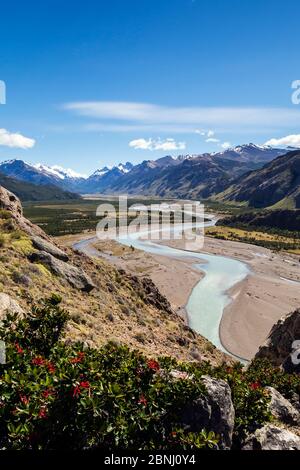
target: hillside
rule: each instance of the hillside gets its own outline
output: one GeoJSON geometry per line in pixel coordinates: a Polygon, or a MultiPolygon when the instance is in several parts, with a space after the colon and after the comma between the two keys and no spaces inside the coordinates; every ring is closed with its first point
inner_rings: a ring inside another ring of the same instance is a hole
{"type": "Polygon", "coordinates": [[[223,192],[215,197],[216,200],[223,201],[235,201],[256,208],[263,208],[267,207],[292,209],[296,208],[300,208],[300,151],[296,150],[279,157],[267,164],[262,168],[251,172],[238,178],[223,192]]]}
{"type": "Polygon", "coordinates": [[[218,221],[216,225],[219,225],[231,227],[245,227],[253,230],[258,228],[261,229],[287,231],[300,233],[300,210],[291,210],[280,209],[268,211],[250,212],[223,218],[218,221]]]}
{"type": "Polygon", "coordinates": [[[189,329],[182,319],[172,311],[168,302],[160,293],[149,278],[133,276],[116,269],[103,259],[91,259],[71,249],[62,251],[42,230],[24,218],[19,200],[12,194],[0,187],[0,274],[0,292],[7,293],[20,303],[21,307],[27,308],[31,301],[46,297],[53,291],[63,298],[63,306],[69,309],[71,317],[66,335],[71,339],[84,341],[89,345],[98,346],[112,339],[139,349],[148,354],[169,354],[182,359],[206,358],[217,363],[227,358],[222,353],[214,349],[209,342],[189,329]]]}
{"type": "Polygon", "coordinates": [[[0,173],[0,185],[4,187],[15,194],[23,201],[44,201],[63,200],[67,200],[78,199],[81,197],[77,194],[67,191],[65,191],[56,186],[52,185],[44,185],[42,186],[19,180],[15,178],[8,177],[0,173]]]}

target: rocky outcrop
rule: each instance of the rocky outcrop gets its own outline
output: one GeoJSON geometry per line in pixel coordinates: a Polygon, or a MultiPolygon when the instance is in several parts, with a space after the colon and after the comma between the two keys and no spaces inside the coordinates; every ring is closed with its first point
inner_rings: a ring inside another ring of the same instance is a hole
{"type": "Polygon", "coordinates": [[[2,293],[0,293],[0,323],[5,319],[8,313],[16,313],[20,318],[24,316],[24,312],[23,310],[18,303],[18,302],[11,298],[8,294],[2,293]]]}
{"type": "Polygon", "coordinates": [[[231,390],[228,384],[222,380],[218,380],[204,375],[202,379],[206,389],[206,395],[200,397],[192,403],[188,404],[181,414],[182,425],[188,430],[192,432],[200,432],[203,428],[212,431],[220,437],[219,444],[219,449],[230,449],[232,444],[232,437],[234,425],[235,413],[231,397],[231,390]]]}
{"type": "Polygon", "coordinates": [[[46,252],[59,259],[63,261],[67,261],[69,260],[69,256],[63,251],[52,243],[40,237],[36,236],[31,238],[33,246],[39,250],[46,252]]]}
{"type": "Polygon", "coordinates": [[[269,409],[272,415],[277,419],[282,422],[286,424],[293,425],[300,425],[300,414],[298,410],[286,399],[275,389],[272,387],[266,387],[266,389],[269,393],[271,399],[269,405],[269,409]]]}
{"type": "Polygon", "coordinates": [[[149,277],[140,277],[128,275],[124,270],[119,270],[119,273],[127,279],[137,293],[140,293],[141,297],[145,303],[149,304],[159,309],[159,310],[163,310],[171,314],[173,313],[173,311],[170,303],[164,295],[162,295],[160,291],[149,277]]]}
{"type": "Polygon", "coordinates": [[[282,429],[272,425],[266,425],[259,429],[253,434],[248,437],[243,446],[242,450],[300,450],[300,437],[293,433],[285,429],[282,429]]]}
{"type": "Polygon", "coordinates": [[[22,217],[23,213],[21,203],[19,199],[12,193],[4,188],[4,187],[0,186],[0,209],[8,210],[9,211],[17,217],[22,217]]]}
{"type": "Polygon", "coordinates": [[[23,216],[23,212],[21,203],[18,197],[6,189],[2,186],[0,186],[0,209],[6,210],[10,212],[12,218],[17,222],[18,228],[24,231],[31,236],[38,236],[42,238],[49,239],[45,232],[37,226],[33,224],[23,216]]]}
{"type": "Polygon", "coordinates": [[[81,269],[77,267],[56,258],[52,255],[44,251],[38,251],[40,252],[35,252],[28,256],[31,262],[38,262],[42,264],[50,270],[54,274],[63,278],[67,280],[70,285],[75,288],[85,292],[89,292],[96,287],[95,286],[89,276],[81,269]]]}
{"type": "Polygon", "coordinates": [[[256,358],[268,358],[272,364],[276,366],[284,366],[284,369],[289,372],[300,372],[298,357],[300,360],[300,350],[297,356],[297,350],[300,349],[300,311],[298,308],[296,311],[280,319],[273,327],[265,343],[260,348],[255,357],[256,358]]]}

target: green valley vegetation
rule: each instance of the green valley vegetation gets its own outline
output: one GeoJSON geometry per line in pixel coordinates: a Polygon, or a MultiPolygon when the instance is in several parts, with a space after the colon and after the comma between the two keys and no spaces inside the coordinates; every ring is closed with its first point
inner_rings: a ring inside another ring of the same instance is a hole
{"type": "MultiPolygon", "coordinates": [[[[23,204],[24,212],[25,217],[35,224],[39,226],[48,234],[53,236],[57,236],[81,233],[87,231],[95,231],[97,224],[104,216],[96,216],[97,207],[101,204],[110,204],[115,208],[117,215],[117,226],[123,217],[127,216],[128,222],[129,223],[136,218],[136,211],[128,212],[128,214],[123,213],[119,213],[119,204],[118,197],[93,199],[91,197],[86,199],[63,201],[56,201],[29,203],[23,204]]],[[[171,200],[151,198],[150,199],[142,198],[130,198],[128,201],[128,207],[143,204],[147,206],[154,204],[159,204],[164,202],[171,203],[176,201],[171,200]]],[[[151,222],[151,218],[145,215],[145,223],[151,222]]],[[[172,224],[174,221],[174,215],[171,214],[170,219],[172,224]]]]}
{"type": "Polygon", "coordinates": [[[291,252],[300,253],[300,210],[277,210],[249,211],[249,208],[246,212],[239,214],[228,216],[221,219],[217,222],[216,227],[207,229],[206,234],[221,239],[239,241],[254,244],[275,250],[287,250],[291,252]]]}

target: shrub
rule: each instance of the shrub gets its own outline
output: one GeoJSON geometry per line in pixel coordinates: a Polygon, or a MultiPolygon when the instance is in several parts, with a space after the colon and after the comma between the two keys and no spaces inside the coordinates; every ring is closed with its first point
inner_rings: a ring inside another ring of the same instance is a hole
{"type": "Polygon", "coordinates": [[[213,446],[216,439],[213,434],[204,432],[191,436],[178,428],[176,412],[189,401],[204,393],[204,387],[200,382],[168,380],[158,373],[160,365],[156,360],[151,361],[136,351],[130,351],[127,347],[109,343],[101,349],[84,348],[82,344],[67,344],[60,341],[69,315],[59,306],[59,298],[53,296],[33,308],[29,315],[18,322],[15,315],[10,315],[0,328],[0,336],[7,344],[7,363],[0,366],[1,378],[0,383],[1,395],[0,418],[0,447],[4,449],[49,449],[118,448],[163,449],[178,445],[184,448],[213,446]]]}
{"type": "Polygon", "coordinates": [[[241,365],[212,367],[207,361],[182,363],[170,357],[162,357],[157,360],[148,358],[139,352],[111,342],[99,349],[89,348],[80,343],[64,342],[63,335],[69,315],[60,305],[61,298],[54,295],[34,306],[26,317],[20,320],[14,315],[9,315],[0,327],[0,338],[6,342],[7,363],[0,366],[0,449],[93,449],[97,448],[116,449],[153,449],[164,450],[179,447],[183,449],[204,448],[215,448],[219,439],[208,429],[198,433],[191,433],[181,427],[179,417],[185,405],[207,393],[200,377],[205,374],[227,381],[231,388],[236,415],[235,437],[236,443],[248,432],[255,429],[271,419],[268,409],[269,397],[264,385],[272,385],[288,397],[292,390],[299,392],[300,378],[288,375],[272,367],[265,361],[256,361],[245,371],[241,365]],[[193,377],[174,380],[169,373],[175,369],[186,372],[193,377]]]}

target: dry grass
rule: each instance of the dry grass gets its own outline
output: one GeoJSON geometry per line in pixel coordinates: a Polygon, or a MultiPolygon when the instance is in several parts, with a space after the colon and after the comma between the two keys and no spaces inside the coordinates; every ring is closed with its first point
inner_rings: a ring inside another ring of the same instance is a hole
{"type": "MultiPolygon", "coordinates": [[[[270,233],[246,230],[231,227],[221,226],[213,226],[205,229],[205,235],[216,238],[221,238],[225,240],[236,241],[250,243],[251,239],[251,243],[255,244],[255,242],[274,242],[282,244],[282,248],[283,250],[286,243],[287,245],[294,241],[294,239],[287,237],[275,234],[270,234],[270,233]]],[[[288,249],[289,252],[296,254],[300,254],[300,249],[292,250],[288,249]]],[[[300,240],[295,240],[296,242],[300,244],[300,240]]]]}

